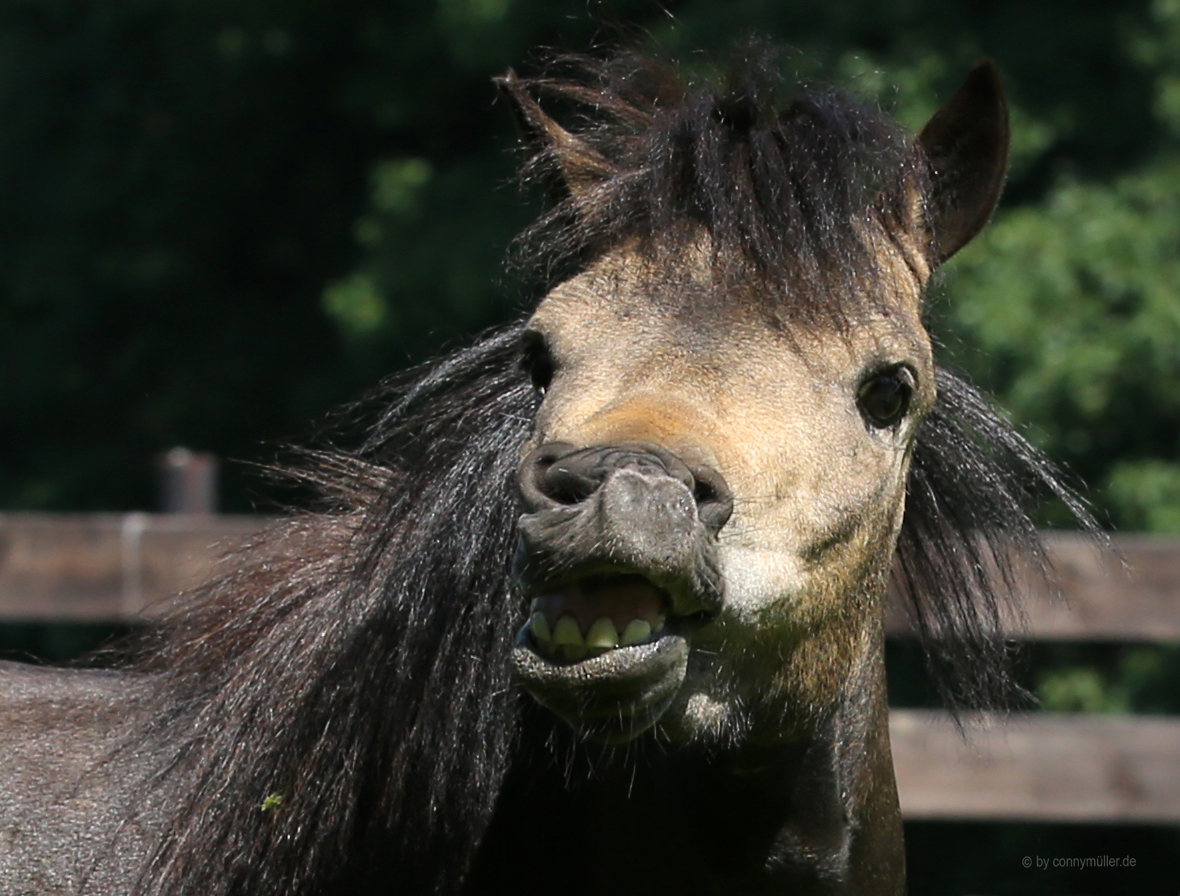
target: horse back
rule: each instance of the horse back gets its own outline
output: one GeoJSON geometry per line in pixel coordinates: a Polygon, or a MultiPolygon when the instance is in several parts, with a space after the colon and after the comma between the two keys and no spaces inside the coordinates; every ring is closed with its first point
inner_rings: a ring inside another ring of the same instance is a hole
{"type": "Polygon", "coordinates": [[[39,667],[20,663],[0,662],[0,896],[123,893],[143,860],[144,834],[140,823],[124,824],[128,809],[138,799],[145,757],[138,755],[133,745],[117,750],[128,725],[136,719],[145,681],[140,676],[117,672],[39,667]]]}

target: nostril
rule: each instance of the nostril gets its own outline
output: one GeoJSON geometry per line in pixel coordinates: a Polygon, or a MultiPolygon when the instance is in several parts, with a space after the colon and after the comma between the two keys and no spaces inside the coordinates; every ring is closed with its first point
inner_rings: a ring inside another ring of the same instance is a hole
{"type": "Polygon", "coordinates": [[[559,504],[568,503],[567,496],[562,492],[555,494],[551,476],[554,466],[575,447],[564,442],[551,442],[534,449],[522,462],[519,473],[519,481],[522,496],[529,511],[534,511],[559,504]]]}
{"type": "Polygon", "coordinates": [[[697,468],[692,471],[694,479],[694,495],[700,520],[712,530],[719,531],[730,519],[733,509],[733,500],[731,491],[720,473],[710,468],[697,468]]]}
{"type": "Polygon", "coordinates": [[[612,475],[627,469],[652,482],[670,478],[691,489],[699,520],[714,532],[719,531],[729,520],[733,510],[732,494],[723,476],[710,466],[691,467],[665,447],[646,443],[621,443],[578,448],[566,442],[550,442],[536,448],[522,462],[519,478],[522,496],[528,512],[580,505],[592,497],[612,475]]]}
{"type": "Polygon", "coordinates": [[[695,481],[694,498],[698,505],[704,504],[713,500],[716,496],[716,491],[711,483],[699,479],[695,481]]]}
{"type": "Polygon", "coordinates": [[[601,477],[589,474],[573,466],[559,462],[551,465],[542,478],[541,488],[547,496],[561,504],[570,505],[581,503],[596,491],[601,483],[601,477]]]}

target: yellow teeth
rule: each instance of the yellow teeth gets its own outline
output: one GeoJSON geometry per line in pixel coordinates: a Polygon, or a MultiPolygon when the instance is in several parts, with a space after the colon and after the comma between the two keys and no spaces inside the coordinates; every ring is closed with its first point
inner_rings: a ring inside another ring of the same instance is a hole
{"type": "Polygon", "coordinates": [[[553,643],[558,646],[569,646],[582,647],[585,643],[578,625],[573,616],[566,614],[560,617],[553,631],[553,643]]]}
{"type": "Polygon", "coordinates": [[[619,642],[618,636],[613,623],[607,617],[600,617],[595,620],[586,636],[585,641],[587,648],[608,649],[616,647],[619,642]]]}
{"type": "Polygon", "coordinates": [[[534,600],[531,610],[529,625],[535,641],[545,648],[545,652],[567,661],[577,662],[590,656],[597,656],[616,648],[630,646],[644,643],[663,630],[666,621],[663,615],[657,616],[652,622],[642,619],[631,619],[620,634],[610,618],[605,616],[595,619],[584,637],[576,619],[572,614],[564,613],[552,627],[544,612],[539,609],[538,602],[534,600]]]}
{"type": "Polygon", "coordinates": [[[647,621],[639,619],[633,619],[626,626],[619,641],[619,646],[626,646],[641,643],[650,637],[652,633],[652,627],[647,621]]]}
{"type": "Polygon", "coordinates": [[[534,637],[542,641],[548,642],[553,640],[553,635],[551,631],[547,620],[543,613],[536,611],[531,615],[530,624],[534,637]]]}

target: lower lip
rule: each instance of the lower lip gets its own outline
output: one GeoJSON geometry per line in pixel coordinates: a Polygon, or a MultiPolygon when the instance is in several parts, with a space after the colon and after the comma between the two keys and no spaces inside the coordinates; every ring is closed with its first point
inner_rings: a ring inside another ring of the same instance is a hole
{"type": "Polygon", "coordinates": [[[689,649],[686,639],[676,634],[666,633],[658,639],[643,644],[615,649],[575,664],[558,664],[535,652],[527,625],[518,635],[512,658],[517,679],[533,697],[567,721],[589,739],[614,742],[629,740],[653,725],[671,703],[684,680],[689,649]]]}

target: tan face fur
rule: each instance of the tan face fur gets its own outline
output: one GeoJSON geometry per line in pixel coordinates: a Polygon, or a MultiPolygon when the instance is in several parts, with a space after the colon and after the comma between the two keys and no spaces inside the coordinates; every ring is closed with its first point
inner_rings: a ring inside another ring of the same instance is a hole
{"type": "Polygon", "coordinates": [[[540,406],[530,447],[559,440],[579,446],[638,441],[655,442],[692,464],[708,465],[723,474],[734,496],[733,516],[717,535],[725,598],[720,616],[692,636],[688,673],[675,703],[660,720],[665,734],[677,739],[769,724],[781,731],[802,721],[779,717],[788,704],[804,714],[845,686],[874,626],[863,621],[879,610],[903,508],[909,454],[918,422],[934,401],[932,350],[919,316],[925,269],[914,272],[891,242],[882,239],[878,295],[844,327],[805,327],[772,308],[790,306],[790,295],[767,301],[765,284],[755,281],[724,285],[704,244],[671,260],[652,261],[624,248],[607,255],[585,272],[555,288],[542,302],[528,325],[546,340],[556,371],[540,406]],[[908,412],[896,425],[877,428],[858,407],[858,390],[872,373],[902,363],[917,382],[908,412]]]}

